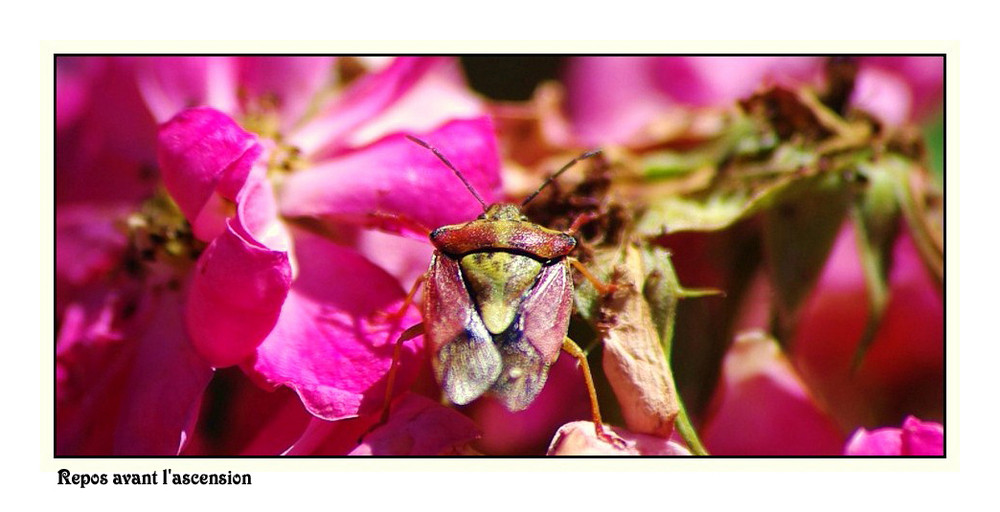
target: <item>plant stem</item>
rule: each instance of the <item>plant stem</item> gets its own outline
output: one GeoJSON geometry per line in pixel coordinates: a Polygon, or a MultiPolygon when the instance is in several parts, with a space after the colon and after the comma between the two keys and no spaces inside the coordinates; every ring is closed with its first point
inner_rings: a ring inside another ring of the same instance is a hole
{"type": "Polygon", "coordinates": [[[676,426],[682,438],[688,446],[691,451],[694,455],[705,456],[710,455],[702,444],[695,429],[691,423],[682,400],[678,397],[678,401],[680,409],[679,413],[676,419],[676,426]]]}

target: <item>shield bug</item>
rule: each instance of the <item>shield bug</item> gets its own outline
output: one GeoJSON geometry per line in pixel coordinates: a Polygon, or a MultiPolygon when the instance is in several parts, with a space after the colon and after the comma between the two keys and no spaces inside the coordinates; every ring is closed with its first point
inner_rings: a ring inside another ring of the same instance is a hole
{"type": "Polygon", "coordinates": [[[435,249],[428,271],[415,283],[404,303],[403,310],[407,308],[421,282],[425,283],[422,312],[424,322],[404,331],[398,340],[389,376],[383,420],[387,419],[389,400],[402,342],[424,333],[436,378],[452,404],[465,405],[489,392],[511,411],[519,411],[528,407],[543,389],[550,368],[562,349],[580,361],[590,398],[593,418],[598,435],[611,442],[617,442],[602,427],[596,395],[585,354],[567,335],[573,304],[573,282],[570,266],[574,266],[603,293],[613,290],[613,286],[601,283],[568,254],[577,246],[573,234],[586,218],[577,219],[568,232],[552,230],[532,222],[522,215],[521,209],[555,178],[581,160],[598,154],[599,150],[584,153],[558,170],[521,204],[486,204],[457,168],[438,150],[423,140],[408,136],[410,140],[428,149],[460,179],[483,207],[483,214],[468,222],[440,227],[430,232],[429,237],[435,249]]]}

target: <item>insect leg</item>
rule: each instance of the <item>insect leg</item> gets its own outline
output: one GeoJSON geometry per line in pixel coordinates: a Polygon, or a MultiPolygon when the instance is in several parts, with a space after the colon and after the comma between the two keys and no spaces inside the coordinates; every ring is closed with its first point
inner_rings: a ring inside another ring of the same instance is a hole
{"type": "Polygon", "coordinates": [[[420,235],[425,238],[429,236],[432,230],[417,221],[401,215],[379,211],[368,212],[369,221],[376,227],[380,227],[385,230],[394,232],[404,228],[415,233],[420,235]]]}
{"type": "Polygon", "coordinates": [[[387,377],[386,392],[382,415],[379,424],[385,423],[388,419],[391,400],[393,392],[394,383],[401,355],[401,348],[403,343],[424,333],[424,324],[420,323],[413,326],[401,333],[394,346],[392,361],[387,377]]]}
{"type": "Polygon", "coordinates": [[[421,284],[426,280],[427,276],[426,273],[419,276],[414,283],[405,298],[399,310],[393,313],[380,313],[385,316],[386,322],[395,322],[402,318],[402,317],[413,302],[416,293],[421,284]]]}
{"type": "Polygon", "coordinates": [[[590,272],[584,265],[574,258],[570,257],[567,257],[567,261],[577,269],[597,290],[600,294],[605,295],[609,294],[615,291],[619,287],[611,283],[606,283],[602,281],[590,272]]]}
{"type": "Polygon", "coordinates": [[[395,379],[401,356],[401,348],[403,343],[424,333],[424,323],[419,323],[407,329],[401,333],[394,346],[392,360],[387,376],[386,389],[382,412],[379,421],[366,430],[364,434],[359,438],[359,442],[370,433],[377,428],[387,423],[389,417],[395,379]]]}
{"type": "Polygon", "coordinates": [[[582,370],[590,401],[593,421],[595,426],[596,435],[603,440],[617,447],[624,447],[624,441],[616,435],[605,430],[601,417],[595,388],[586,355],[574,341],[568,337],[565,337],[563,342],[562,349],[563,350],[578,360],[582,370]]]}

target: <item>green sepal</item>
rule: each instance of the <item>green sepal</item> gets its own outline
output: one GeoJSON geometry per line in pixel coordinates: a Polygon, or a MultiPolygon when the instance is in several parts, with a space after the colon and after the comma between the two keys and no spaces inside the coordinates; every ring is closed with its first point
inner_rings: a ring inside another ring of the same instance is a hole
{"type": "Polygon", "coordinates": [[[888,302],[889,288],[888,279],[894,242],[898,233],[901,213],[899,192],[905,185],[905,174],[898,172],[891,167],[887,168],[876,164],[862,166],[860,170],[868,185],[852,207],[852,216],[857,236],[858,253],[864,276],[869,304],[868,319],[852,360],[852,370],[856,371],[875,338],[888,302]]]}
{"type": "Polygon", "coordinates": [[[789,334],[793,331],[799,307],[816,281],[826,261],[849,208],[852,194],[848,181],[842,173],[826,172],[795,181],[774,197],[762,214],[764,253],[770,279],[775,292],[779,339],[789,339],[789,334]]]}
{"type": "Polygon", "coordinates": [[[884,172],[891,173],[902,215],[906,222],[922,261],[939,283],[944,281],[944,253],[943,200],[927,172],[917,164],[896,156],[890,156],[879,166],[884,172]]]}
{"type": "Polygon", "coordinates": [[[646,245],[641,251],[644,266],[647,270],[647,274],[642,291],[644,297],[650,307],[652,319],[657,329],[666,357],[670,358],[677,305],[680,299],[719,295],[725,295],[721,290],[709,289],[690,289],[682,287],[670,260],[670,252],[661,247],[646,245]]]}

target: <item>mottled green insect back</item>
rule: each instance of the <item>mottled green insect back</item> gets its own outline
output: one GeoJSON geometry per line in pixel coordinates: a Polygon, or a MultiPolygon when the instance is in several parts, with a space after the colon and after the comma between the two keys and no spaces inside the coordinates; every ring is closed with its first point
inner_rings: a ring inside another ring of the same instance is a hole
{"type": "Polygon", "coordinates": [[[542,263],[532,257],[506,252],[479,252],[462,257],[459,262],[464,278],[486,328],[493,334],[500,334],[510,326],[527,292],[535,282],[542,268],[542,263]]]}

